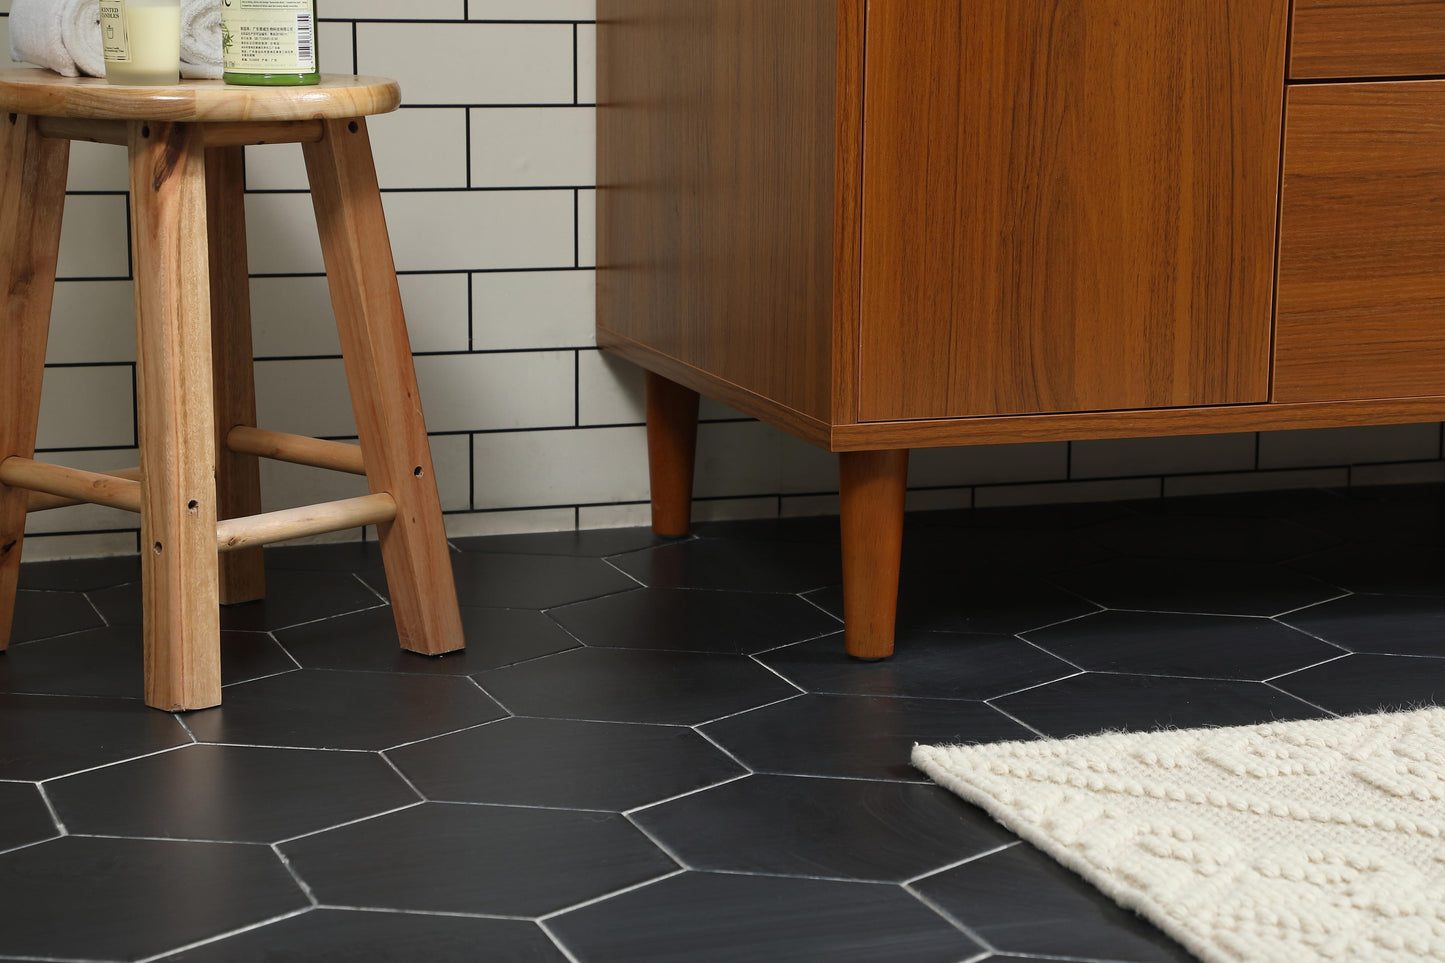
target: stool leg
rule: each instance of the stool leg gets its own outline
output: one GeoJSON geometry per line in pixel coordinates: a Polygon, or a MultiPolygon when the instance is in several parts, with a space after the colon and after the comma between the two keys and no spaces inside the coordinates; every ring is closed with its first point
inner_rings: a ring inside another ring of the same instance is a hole
{"type": "Polygon", "coordinates": [[[390,492],[398,506],[395,521],[377,526],[400,641],[403,648],[433,656],[465,647],[444,526],[389,241],[365,121],[325,121],[322,141],[303,146],[354,412],[371,492],[390,492]]]}
{"type": "Polygon", "coordinates": [[[137,329],[139,430],[142,497],[142,570],[144,609],[145,698],[148,705],[172,711],[202,708],[220,703],[219,617],[214,430],[204,148],[197,125],[134,121],[129,127],[130,173],[137,329]]]}
{"type": "MultiPolygon", "coordinates": [[[[0,461],[13,456],[33,458],[67,175],[69,141],[41,138],[31,117],[0,114],[0,281],[7,296],[0,308],[0,427],[0,461]]],[[[0,652],[8,646],[12,625],[29,492],[0,484],[0,652]]]]}
{"type": "MultiPolygon", "coordinates": [[[[244,147],[209,148],[206,152],[207,228],[209,250],[216,445],[217,515],[221,519],[253,516],[262,512],[258,457],[229,451],[225,438],[233,427],[257,425],[244,200],[244,147]]],[[[224,553],[219,558],[219,599],[224,606],[265,598],[265,578],[262,548],[256,547],[224,553]]]]}

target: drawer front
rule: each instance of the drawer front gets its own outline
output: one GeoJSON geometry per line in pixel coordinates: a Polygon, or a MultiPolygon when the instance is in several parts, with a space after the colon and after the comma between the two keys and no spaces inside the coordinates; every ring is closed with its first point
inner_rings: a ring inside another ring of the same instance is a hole
{"type": "Polygon", "coordinates": [[[1290,87],[1287,107],[1281,215],[1273,401],[1304,402],[1445,395],[1445,80],[1391,83],[1307,85],[1290,87]]]}
{"type": "Polygon", "coordinates": [[[1294,6],[1289,74],[1292,80],[1445,75],[1445,0],[1294,0],[1294,6]]]}

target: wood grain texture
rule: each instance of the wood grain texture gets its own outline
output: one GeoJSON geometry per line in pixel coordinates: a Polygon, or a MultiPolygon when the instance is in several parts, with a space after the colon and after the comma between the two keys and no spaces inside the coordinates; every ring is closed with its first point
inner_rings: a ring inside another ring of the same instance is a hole
{"type": "MultiPolygon", "coordinates": [[[[0,296],[0,460],[15,456],[30,458],[34,452],[68,166],[69,142],[45,140],[38,132],[31,117],[0,115],[0,296]]],[[[0,484],[0,652],[8,646],[13,619],[29,493],[0,484]]]]}
{"type": "Polygon", "coordinates": [[[873,0],[868,4],[860,412],[863,421],[1265,401],[1287,0],[1220,0],[1175,4],[1114,0],[974,0],[873,0]]]}
{"type": "Polygon", "coordinates": [[[240,426],[231,430],[224,440],[229,451],[245,453],[270,459],[364,476],[366,472],[362,451],[358,445],[250,427],[240,426]]]}
{"type": "Polygon", "coordinates": [[[1291,79],[1338,79],[1445,74],[1445,0],[1293,0],[1293,20],[1289,72],[1291,79]]]}
{"type": "MultiPolygon", "coordinates": [[[[268,144],[314,142],[322,137],[321,121],[280,121],[268,122],[255,121],[231,123],[207,123],[202,132],[207,148],[268,144]]],[[[47,137],[107,144],[124,145],[128,143],[128,126],[126,121],[62,117],[39,117],[39,130],[47,137]]]]}
{"type": "Polygon", "coordinates": [[[377,526],[401,647],[426,654],[442,654],[465,646],[448,546],[400,295],[366,125],[361,119],[327,122],[324,140],[303,147],[353,408],[371,493],[390,493],[396,504],[396,519],[377,526]]]}
{"type": "Polygon", "coordinates": [[[204,145],[196,125],[132,122],[130,146],[131,230],[135,261],[138,412],[142,481],[141,526],[146,704],[175,712],[220,704],[219,614],[214,433],[204,145]]]}
{"type": "Polygon", "coordinates": [[[128,478],[119,473],[96,473],[43,462],[19,456],[11,456],[0,462],[0,483],[14,488],[61,497],[79,503],[98,504],[138,513],[142,510],[139,478],[128,478]]]}
{"type": "Polygon", "coordinates": [[[680,3],[675,0],[601,0],[598,4],[598,319],[601,327],[814,418],[829,420],[833,404],[833,286],[839,9],[835,0],[734,0],[680,3]]]}
{"type": "Polygon", "coordinates": [[[1274,399],[1287,402],[1398,398],[1445,393],[1445,81],[1293,86],[1290,90],[1286,132],[1280,242],[1274,399]]]}
{"type": "Polygon", "coordinates": [[[652,525],[654,532],[666,536],[683,536],[690,532],[699,403],[699,394],[648,370],[645,375],[645,399],[652,525]]]}
{"type": "Polygon", "coordinates": [[[863,231],[863,115],[865,67],[866,0],[837,0],[837,63],[833,255],[832,407],[830,420],[835,424],[850,424],[859,421],[858,391],[863,231]]]}
{"type": "Polygon", "coordinates": [[[893,654],[909,452],[905,450],[846,452],[839,455],[845,645],[848,655],[863,659],[882,659],[893,654]]]}
{"type": "MultiPolygon", "coordinates": [[[[27,503],[27,512],[34,513],[89,503],[89,499],[75,498],[50,494],[31,490],[27,503]]],[[[140,478],[140,469],[136,467],[116,470],[104,473],[118,479],[125,479],[138,482],[140,478]]],[[[130,510],[139,512],[139,494],[137,489],[135,507],[130,510]]]]}
{"type": "Polygon", "coordinates": [[[400,105],[400,90],[395,81],[384,78],[323,74],[320,85],[301,87],[241,87],[214,80],[188,80],[173,86],[127,86],[110,84],[103,78],[66,78],[42,68],[0,68],[0,111],[55,117],[186,122],[305,121],[354,117],[390,112],[400,105]]]}
{"type": "Polygon", "coordinates": [[[347,529],[387,523],[394,519],[397,511],[394,499],[386,492],[322,503],[240,518],[223,520],[218,523],[216,536],[217,546],[222,559],[231,554],[259,551],[262,546],[293,539],[330,533],[347,529]]]}
{"type": "MultiPolygon", "coordinates": [[[[226,444],[229,433],[238,426],[256,426],[256,408],[244,190],[244,151],[240,146],[205,150],[215,430],[217,514],[220,520],[257,515],[262,511],[259,460],[254,455],[235,452],[226,444]]],[[[260,548],[227,553],[219,561],[219,596],[221,604],[236,604],[262,599],[265,595],[264,561],[260,548]]]]}

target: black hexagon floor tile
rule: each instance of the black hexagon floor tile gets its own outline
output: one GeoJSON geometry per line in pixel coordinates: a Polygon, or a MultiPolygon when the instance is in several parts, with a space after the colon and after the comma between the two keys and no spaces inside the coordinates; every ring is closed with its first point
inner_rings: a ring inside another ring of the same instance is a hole
{"type": "Polygon", "coordinates": [[[307,907],[310,903],[270,847],[243,844],[67,837],[0,855],[0,886],[6,894],[5,925],[0,928],[0,954],[46,958],[139,959],[307,907]]]}
{"type": "Polygon", "coordinates": [[[1445,659],[1367,654],[1353,654],[1329,663],[1286,675],[1274,681],[1276,686],[1311,703],[1340,714],[1387,711],[1445,705],[1445,659]]]}
{"type": "Polygon", "coordinates": [[[754,775],[635,812],[630,817],[690,869],[899,883],[957,861],[991,850],[1016,839],[986,814],[938,786],[911,783],[770,775],[754,775]]]}
{"type": "MultiPolygon", "coordinates": [[[[14,647],[5,658],[0,658],[0,691],[52,695],[74,695],[143,699],[143,643],[139,625],[125,625],[96,629],[14,647]]],[[[229,685],[297,669],[296,664],[268,633],[224,631],[221,635],[222,685],[229,685]]]]}
{"type": "Polygon", "coordinates": [[[1341,655],[1340,649],[1267,618],[1107,611],[1025,634],[1026,638],[1083,669],[1097,671],[1260,681],[1341,655]]]}
{"type": "Polygon", "coordinates": [[[104,621],[83,595],[75,592],[22,590],[17,592],[10,640],[13,644],[59,636],[105,625],[104,621]]]}
{"type": "Polygon", "coordinates": [[[522,718],[514,718],[392,750],[386,754],[429,800],[616,811],[620,812],[735,778],[747,772],[689,727],[522,718]]]}
{"type": "Polygon", "coordinates": [[[1110,898],[1029,845],[1023,843],[942,872],[911,885],[999,950],[1058,958],[1121,961],[1128,963],[1189,963],[1195,959],[1153,925],[1113,902],[1110,898]]]}
{"type": "Polygon", "coordinates": [[[91,698],[0,694],[0,779],[36,781],[184,745],[193,741],[177,718],[145,706],[141,701],[91,698]]]}
{"type": "Polygon", "coordinates": [[[392,607],[385,606],[279,631],[275,636],[303,667],[430,674],[462,674],[507,665],[578,647],[580,643],[544,614],[533,610],[460,607],[467,647],[463,650],[434,658],[400,649],[392,607]]]}
{"type": "Polygon", "coordinates": [[[755,541],[795,541],[839,544],[841,535],[840,520],[835,516],[801,516],[730,520],[699,523],[694,526],[694,533],[701,538],[716,538],[755,541]]]}
{"type": "Polygon", "coordinates": [[[1411,546],[1436,547],[1445,539],[1445,506],[1439,485],[1402,485],[1370,488],[1353,488],[1342,492],[1338,502],[1305,509],[1292,516],[1299,522],[1326,533],[1352,542],[1371,543],[1388,547],[1411,546]]]}
{"type": "Polygon", "coordinates": [[[1054,576],[1057,583],[1106,608],[1171,612],[1274,616],[1342,594],[1331,585],[1278,566],[1175,559],[1119,558],[1054,576]]]}
{"type": "Polygon", "coordinates": [[[712,590],[643,588],[551,610],[549,615],[587,645],[703,652],[752,653],[838,630],[838,620],[796,596],[712,590]]]}
{"type": "MultiPolygon", "coordinates": [[[[267,580],[267,594],[265,600],[221,607],[221,624],[223,629],[250,631],[270,631],[382,605],[384,600],[349,572],[286,570],[272,573],[267,580]]],[[[142,620],[141,587],[138,582],[90,593],[90,597],[110,625],[139,624],[142,620]]]]}
{"type": "Polygon", "coordinates": [[[1060,532],[1131,514],[1141,502],[1078,502],[1024,506],[1006,506],[966,509],[955,509],[910,513],[908,519],[922,525],[989,530],[1060,532]]]}
{"type": "Polygon", "coordinates": [[[419,798],[381,757],[372,753],[196,745],[51,781],[45,785],[61,821],[75,834],[271,843],[419,802],[419,798]]]}
{"type": "Polygon", "coordinates": [[[404,963],[475,963],[483,952],[486,959],[514,963],[564,963],[565,957],[535,922],[409,913],[317,909],[163,958],[160,963],[404,963]]]}
{"type": "Polygon", "coordinates": [[[997,577],[999,573],[1013,571],[1046,574],[1111,558],[1118,554],[1086,535],[1087,529],[1051,529],[999,527],[977,527],[916,524],[905,528],[902,556],[904,584],[916,579],[931,580],[942,571],[969,578],[997,577]]]}
{"type": "Polygon", "coordinates": [[[677,542],[614,557],[611,562],[644,584],[653,587],[712,589],[739,591],[799,593],[841,581],[840,549],[836,544],[805,541],[778,541],[706,538],[677,542]]]}
{"type": "Polygon", "coordinates": [[[962,744],[1032,739],[1036,734],[985,704],[977,702],[810,694],[711,723],[700,730],[739,758],[745,765],[760,772],[866,779],[924,781],[926,777],[910,765],[910,754],[914,744],[962,744]]]}
{"type": "Polygon", "coordinates": [[[1445,657],[1445,598],[1425,596],[1352,595],[1283,616],[1282,621],[1351,651],[1369,653],[1445,657]]]}
{"type": "MultiPolygon", "coordinates": [[[[598,558],[480,552],[453,552],[451,556],[455,583],[460,603],[465,606],[541,610],[637,588],[637,582],[598,558]]],[[[374,578],[368,578],[368,584],[385,595],[387,587],[374,578]]]]}
{"type": "Polygon", "coordinates": [[[626,528],[530,534],[486,536],[454,539],[453,544],[464,552],[484,552],[510,554],[558,555],[599,558],[638,550],[676,540],[657,535],[647,528],[626,528]]]}
{"type": "Polygon", "coordinates": [[[1358,544],[1328,550],[1290,563],[1290,568],[1342,589],[1360,593],[1445,596],[1445,549],[1440,546],[1358,544]]]}
{"type": "Polygon", "coordinates": [[[1110,549],[1123,555],[1219,561],[1277,562],[1315,552],[1337,543],[1335,538],[1289,522],[1269,518],[1173,513],[1136,514],[1084,529],[1084,534],[1110,549]]]}
{"type": "Polygon", "coordinates": [[[1013,636],[914,632],[898,636],[893,657],[873,664],[848,657],[841,633],[776,649],[757,658],[806,691],[818,693],[869,695],[941,699],[984,700],[1077,673],[1077,668],[1013,636]]]}
{"type": "Polygon", "coordinates": [[[188,714],[184,719],[200,742],[302,748],[379,750],[500,719],[507,714],[466,677],[302,669],[226,689],[222,706],[188,714]]]}
{"type": "Polygon", "coordinates": [[[892,885],[707,873],[685,873],[550,919],[547,925],[581,963],[754,963],[765,960],[825,960],[831,963],[878,963],[907,960],[911,963],[956,963],[976,957],[985,949],[899,887],[892,885]]]}
{"type": "Polygon", "coordinates": [[[1255,724],[1278,720],[1317,718],[1326,715],[1318,709],[1262,683],[1133,675],[1088,673],[995,700],[1001,709],[1047,735],[1056,738],[1097,733],[1107,730],[1143,730],[1255,724]]]}
{"type": "MultiPolygon", "coordinates": [[[[958,571],[933,567],[927,572],[912,572],[900,582],[896,629],[902,634],[928,631],[1009,635],[1096,611],[1098,606],[1032,576],[958,571]]],[[[843,615],[843,595],[841,586],[832,586],[806,595],[812,601],[839,618],[843,615]]]]}
{"type": "Polygon", "coordinates": [[[20,589],[86,592],[140,580],[140,556],[132,555],[22,564],[19,582],[20,589]]]}
{"type": "Polygon", "coordinates": [[[588,720],[693,725],[793,696],[798,690],[745,656],[618,649],[581,648],[514,666],[477,673],[473,677],[509,711],[516,715],[588,720]]]}
{"type": "Polygon", "coordinates": [[[376,541],[356,541],[298,546],[290,545],[267,546],[264,551],[265,565],[269,578],[285,578],[284,572],[305,571],[377,574],[385,572],[380,546],[376,541]]]}
{"type": "Polygon", "coordinates": [[[305,880],[323,905],[536,917],[674,872],[676,864],[620,815],[558,810],[435,803],[426,804],[295,840],[280,847],[295,871],[305,880]]]}
{"type": "Polygon", "coordinates": [[[22,782],[0,782],[0,852],[40,841],[59,835],[59,831],[36,785],[22,782]]]}

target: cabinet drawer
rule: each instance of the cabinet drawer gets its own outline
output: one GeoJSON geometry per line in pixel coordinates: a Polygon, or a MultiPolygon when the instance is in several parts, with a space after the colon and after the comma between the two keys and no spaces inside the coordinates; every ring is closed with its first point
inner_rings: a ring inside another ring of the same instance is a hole
{"type": "Polygon", "coordinates": [[[1306,85],[1290,87],[1287,104],[1280,234],[1275,365],[1273,401],[1304,402],[1445,395],[1445,80],[1389,83],[1306,85]]]}
{"type": "Polygon", "coordinates": [[[1398,77],[1445,74],[1445,0],[1295,0],[1294,5],[1289,74],[1291,79],[1398,77]]]}

